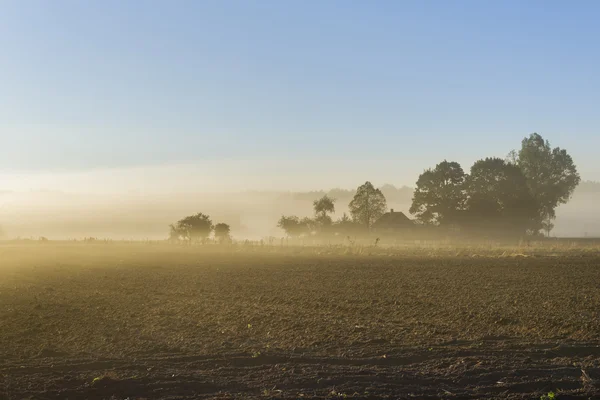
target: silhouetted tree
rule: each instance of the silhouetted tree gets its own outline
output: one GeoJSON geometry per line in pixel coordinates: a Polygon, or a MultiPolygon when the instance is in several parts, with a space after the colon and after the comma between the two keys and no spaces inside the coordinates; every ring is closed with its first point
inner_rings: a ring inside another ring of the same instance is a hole
{"type": "Polygon", "coordinates": [[[190,241],[190,242],[207,238],[210,234],[213,228],[212,222],[209,216],[201,213],[200,213],[186,217],[179,221],[175,225],[171,225],[171,235],[177,235],[182,238],[190,241]]]}
{"type": "Polygon", "coordinates": [[[314,233],[318,230],[320,226],[318,222],[314,219],[312,219],[308,217],[305,217],[300,220],[300,227],[303,231],[305,234],[309,234],[314,233]]]}
{"type": "Polygon", "coordinates": [[[169,240],[172,241],[178,241],[184,239],[186,239],[186,233],[182,227],[177,224],[170,224],[169,226],[170,230],[169,235],[169,240]]]}
{"type": "Polygon", "coordinates": [[[522,235],[530,228],[537,212],[537,203],[531,194],[525,177],[519,167],[499,158],[487,158],[475,162],[467,179],[467,209],[466,214],[472,226],[476,227],[493,235],[522,235]]]}
{"type": "Polygon", "coordinates": [[[417,180],[412,202],[409,212],[415,215],[418,221],[425,224],[437,224],[442,225],[455,223],[462,210],[464,210],[466,198],[465,191],[465,182],[466,176],[461,166],[456,162],[444,161],[436,165],[435,169],[429,169],[422,173],[417,180]]]}
{"type": "Polygon", "coordinates": [[[523,139],[521,147],[516,156],[512,153],[515,164],[520,168],[527,180],[528,187],[538,204],[538,229],[542,228],[542,221],[555,218],[555,210],[558,205],[567,203],[580,181],[580,177],[571,156],[563,149],[551,147],[550,143],[537,133],[533,133],[528,137],[523,139]]]}
{"type": "Polygon", "coordinates": [[[355,192],[354,190],[343,189],[339,188],[335,188],[328,191],[327,194],[330,198],[340,199],[345,200],[350,200],[354,196],[355,192]]]}
{"type": "Polygon", "coordinates": [[[346,236],[347,235],[351,235],[358,232],[361,225],[354,221],[345,213],[343,213],[342,217],[333,223],[333,229],[335,233],[346,236]]]}
{"type": "Polygon", "coordinates": [[[226,241],[230,240],[230,227],[228,224],[224,223],[219,223],[214,226],[214,231],[215,237],[218,241],[222,243],[226,241]]]}
{"type": "Polygon", "coordinates": [[[313,206],[315,213],[315,218],[314,223],[320,228],[324,228],[332,225],[332,218],[327,214],[335,212],[335,202],[336,200],[326,195],[317,200],[313,201],[313,206]]]}
{"type": "Polygon", "coordinates": [[[541,229],[545,232],[547,237],[550,237],[550,233],[554,227],[553,219],[549,217],[546,217],[541,223],[541,229]]]}
{"type": "Polygon", "coordinates": [[[277,226],[285,231],[289,237],[296,237],[300,236],[309,232],[309,225],[306,218],[300,220],[300,218],[296,216],[282,216],[279,220],[277,226]]]}
{"type": "Polygon", "coordinates": [[[316,215],[321,215],[323,216],[329,213],[335,213],[335,199],[325,195],[324,196],[317,200],[313,201],[313,207],[316,215]]]}
{"type": "Polygon", "coordinates": [[[371,183],[368,180],[366,183],[358,187],[355,195],[349,205],[350,214],[352,215],[353,220],[361,224],[369,230],[373,223],[385,213],[386,209],[386,201],[385,197],[379,189],[375,189],[371,183]]]}

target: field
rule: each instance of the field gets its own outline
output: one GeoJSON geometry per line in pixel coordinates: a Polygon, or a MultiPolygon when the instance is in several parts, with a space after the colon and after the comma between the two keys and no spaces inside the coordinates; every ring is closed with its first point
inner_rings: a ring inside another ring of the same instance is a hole
{"type": "Polygon", "coordinates": [[[0,246],[0,399],[128,399],[243,398],[495,398],[536,399],[553,391],[558,399],[600,397],[600,253],[594,250],[528,251],[422,251],[374,249],[359,250],[259,247],[229,249],[139,244],[5,244],[0,246]]]}

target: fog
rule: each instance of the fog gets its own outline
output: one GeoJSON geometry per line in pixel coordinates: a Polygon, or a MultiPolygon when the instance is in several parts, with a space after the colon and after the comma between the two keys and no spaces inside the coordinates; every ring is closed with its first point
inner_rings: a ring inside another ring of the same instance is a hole
{"type": "MultiPolygon", "coordinates": [[[[138,193],[131,192],[113,193],[71,193],[62,191],[34,190],[30,191],[5,191],[0,194],[0,225],[2,238],[37,238],[42,236],[52,239],[69,239],[89,237],[120,239],[165,239],[168,234],[168,225],[187,215],[200,212],[210,215],[214,223],[224,222],[230,225],[232,236],[237,239],[257,239],[268,236],[283,237],[283,232],[275,226],[280,215],[312,216],[312,201],[323,195],[327,191],[272,191],[204,192],[138,193]]],[[[561,237],[600,237],[600,215],[596,212],[600,199],[600,184],[586,183],[580,185],[569,204],[558,207],[556,225],[551,235],[561,237]]],[[[412,193],[409,187],[397,188],[387,184],[382,190],[388,201],[388,207],[408,214],[412,193]]],[[[339,218],[346,210],[352,194],[350,187],[345,190],[328,191],[332,196],[337,198],[335,218],[339,218]]]]}

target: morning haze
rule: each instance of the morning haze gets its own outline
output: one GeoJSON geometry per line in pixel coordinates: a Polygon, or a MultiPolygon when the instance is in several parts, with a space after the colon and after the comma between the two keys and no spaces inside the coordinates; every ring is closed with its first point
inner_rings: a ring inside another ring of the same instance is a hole
{"type": "MultiPolygon", "coordinates": [[[[476,159],[506,156],[525,136],[537,131],[554,145],[568,150],[583,181],[600,180],[597,158],[599,115],[591,105],[599,103],[600,83],[593,68],[600,60],[593,50],[594,13],[582,8],[510,3],[424,6],[413,2],[346,6],[338,2],[305,5],[270,2],[259,5],[240,2],[225,4],[185,1],[175,5],[107,2],[97,6],[59,2],[29,8],[12,1],[2,5],[1,37],[5,83],[0,96],[0,188],[3,192],[0,214],[6,237],[73,237],[87,233],[114,238],[157,238],[165,223],[196,209],[220,216],[235,215],[228,223],[246,226],[259,220],[262,227],[234,231],[240,238],[284,234],[272,227],[276,212],[306,214],[311,207],[286,205],[264,197],[231,195],[250,191],[297,192],[359,187],[364,182],[414,187],[420,173],[443,160],[458,161],[467,172],[476,159]],[[149,216],[133,216],[142,209],[135,202],[155,211],[149,216]],[[60,223],[62,210],[70,209],[69,224],[60,223]]],[[[573,236],[599,232],[586,204],[558,207],[555,234],[573,236]]],[[[396,208],[408,212],[408,199],[396,208]]]]}
{"type": "Polygon", "coordinates": [[[160,0],[0,1],[0,400],[7,399],[446,399],[600,399],[600,165],[598,161],[600,105],[600,2],[433,0],[324,1],[160,0]]]}

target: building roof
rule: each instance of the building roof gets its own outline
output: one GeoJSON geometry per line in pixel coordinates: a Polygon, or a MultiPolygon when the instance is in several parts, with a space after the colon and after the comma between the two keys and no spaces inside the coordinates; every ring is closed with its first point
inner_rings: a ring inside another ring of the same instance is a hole
{"type": "Polygon", "coordinates": [[[401,228],[410,227],[414,226],[414,222],[410,219],[402,212],[395,212],[393,209],[389,212],[384,214],[374,223],[373,228],[401,228]]]}

